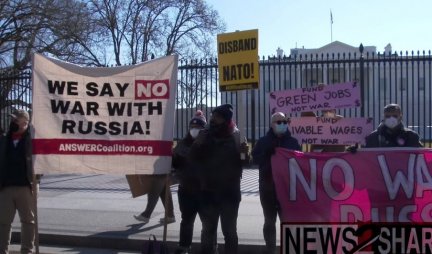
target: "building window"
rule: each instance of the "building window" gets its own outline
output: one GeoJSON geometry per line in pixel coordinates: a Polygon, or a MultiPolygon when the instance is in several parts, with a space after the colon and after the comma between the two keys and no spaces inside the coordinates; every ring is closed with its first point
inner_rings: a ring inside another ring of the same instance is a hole
{"type": "Polygon", "coordinates": [[[286,89],[291,89],[290,79],[289,81],[289,79],[285,79],[283,84],[285,85],[283,87],[286,89]]]}
{"type": "Polygon", "coordinates": [[[387,81],[386,78],[380,78],[379,81],[379,88],[381,92],[385,92],[386,90],[386,84],[387,86],[386,81],[387,81]]]}
{"type": "Polygon", "coordinates": [[[401,91],[405,91],[406,90],[408,85],[408,81],[406,77],[401,77],[400,82],[400,89],[401,91]]]}
{"type": "Polygon", "coordinates": [[[270,90],[270,79],[266,79],[265,78],[264,83],[265,92],[270,92],[271,88],[270,90]]]}
{"type": "Polygon", "coordinates": [[[315,86],[319,84],[318,83],[317,80],[314,79],[310,79],[308,83],[310,83],[307,85],[311,86],[315,86]]]}
{"type": "Polygon", "coordinates": [[[343,68],[329,68],[328,71],[328,79],[330,84],[340,83],[345,77],[345,69],[343,68]]]}
{"type": "Polygon", "coordinates": [[[425,79],[424,77],[420,77],[419,79],[418,88],[420,90],[424,90],[425,88],[425,79]]]}

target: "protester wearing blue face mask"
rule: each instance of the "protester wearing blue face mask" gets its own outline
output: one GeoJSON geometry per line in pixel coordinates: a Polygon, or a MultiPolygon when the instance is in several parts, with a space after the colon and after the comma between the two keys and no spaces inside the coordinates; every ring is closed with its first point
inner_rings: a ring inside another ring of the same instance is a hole
{"type": "Polygon", "coordinates": [[[410,129],[405,127],[402,122],[402,112],[400,106],[397,104],[389,104],[384,107],[384,119],[377,129],[370,134],[366,138],[366,146],[364,146],[368,148],[377,147],[423,147],[418,134],[414,131],[410,129]]]}
{"type": "Polygon", "coordinates": [[[259,183],[260,199],[263,210],[265,220],[263,230],[264,237],[266,244],[267,253],[276,253],[276,217],[280,211],[274,184],[272,177],[271,158],[275,152],[275,148],[278,147],[300,151],[301,148],[297,140],[291,136],[288,126],[287,118],[283,113],[277,112],[271,116],[271,128],[266,135],[258,140],[252,152],[253,159],[254,163],[259,165],[259,183]]]}

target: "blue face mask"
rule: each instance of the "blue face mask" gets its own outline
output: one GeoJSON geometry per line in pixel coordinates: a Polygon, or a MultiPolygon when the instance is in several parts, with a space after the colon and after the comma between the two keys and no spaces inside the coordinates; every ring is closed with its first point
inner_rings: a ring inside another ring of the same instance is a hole
{"type": "Polygon", "coordinates": [[[286,124],[276,124],[275,127],[275,133],[278,134],[283,134],[287,131],[288,125],[286,124]]]}

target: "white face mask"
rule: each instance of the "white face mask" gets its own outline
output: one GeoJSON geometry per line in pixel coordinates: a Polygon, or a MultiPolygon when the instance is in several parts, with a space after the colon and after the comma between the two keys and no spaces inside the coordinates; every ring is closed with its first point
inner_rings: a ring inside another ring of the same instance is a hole
{"type": "Polygon", "coordinates": [[[398,119],[394,117],[388,117],[390,118],[385,118],[384,122],[385,126],[386,126],[391,129],[395,128],[399,123],[398,119]]]}
{"type": "Polygon", "coordinates": [[[193,139],[195,139],[198,135],[201,129],[195,128],[191,128],[189,132],[193,139]]]}

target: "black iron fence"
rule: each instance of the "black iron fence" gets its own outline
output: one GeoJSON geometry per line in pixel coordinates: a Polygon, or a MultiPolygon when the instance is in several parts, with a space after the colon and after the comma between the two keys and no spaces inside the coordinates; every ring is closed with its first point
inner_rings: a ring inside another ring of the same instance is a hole
{"type": "MultiPolygon", "coordinates": [[[[373,52],[363,52],[362,45],[357,53],[292,55],[288,57],[277,57],[261,58],[260,63],[260,87],[256,90],[243,91],[246,95],[242,105],[239,101],[239,92],[227,92],[219,93],[217,64],[216,60],[194,61],[185,61],[180,63],[178,81],[188,85],[191,89],[184,89],[179,86],[177,93],[178,101],[176,137],[182,137],[187,132],[187,120],[191,118],[196,110],[200,109],[208,116],[214,106],[224,103],[230,103],[235,106],[237,121],[241,112],[245,113],[246,123],[246,135],[249,141],[254,141],[265,134],[269,127],[270,120],[269,99],[269,92],[281,90],[313,86],[322,83],[329,84],[350,81],[358,81],[361,85],[363,102],[362,107],[338,110],[338,114],[348,117],[372,117],[377,127],[382,118],[382,108],[389,103],[397,103],[401,105],[403,112],[403,119],[405,124],[419,133],[423,140],[429,148],[432,137],[432,100],[431,96],[432,88],[431,51],[403,52],[382,54],[373,52]]],[[[318,116],[321,112],[315,112],[318,116]]]]}
{"type": "MultiPolygon", "coordinates": [[[[235,119],[239,120],[240,116],[246,121],[244,132],[249,141],[253,142],[265,134],[269,127],[270,117],[268,92],[312,86],[321,83],[330,84],[356,80],[361,84],[363,103],[361,108],[339,109],[338,113],[347,117],[372,117],[376,127],[381,120],[383,107],[389,103],[397,103],[402,106],[404,123],[418,132],[427,146],[431,147],[432,133],[432,95],[432,60],[431,51],[403,52],[382,54],[368,51],[363,53],[362,45],[358,52],[331,54],[309,54],[262,58],[260,62],[260,89],[237,92],[219,92],[217,59],[193,60],[183,61],[179,63],[175,118],[176,124],[174,131],[175,138],[180,138],[186,135],[188,122],[194,114],[197,109],[202,110],[206,116],[210,116],[212,108],[223,103],[231,103],[235,109],[235,119]],[[240,102],[240,92],[243,98],[240,102]]],[[[7,113],[14,108],[31,108],[31,76],[29,72],[19,73],[0,73],[1,98],[0,105],[2,112],[0,125],[3,129],[7,129],[7,113]]]]}
{"type": "Polygon", "coordinates": [[[0,72],[0,114],[0,131],[7,130],[9,123],[9,114],[15,109],[23,109],[30,110],[31,108],[32,95],[31,82],[31,74],[30,70],[20,71],[21,72],[13,71],[8,71],[0,72]]]}

